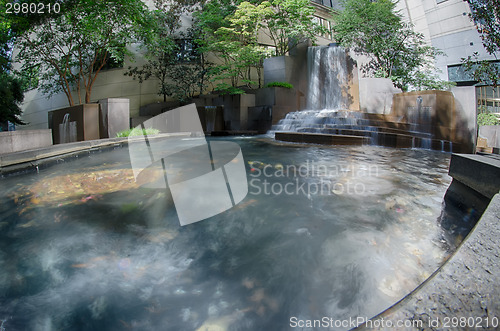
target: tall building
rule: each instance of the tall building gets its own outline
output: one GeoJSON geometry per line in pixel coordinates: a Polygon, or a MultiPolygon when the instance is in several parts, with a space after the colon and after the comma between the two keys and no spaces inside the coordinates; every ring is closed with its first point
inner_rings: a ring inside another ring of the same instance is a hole
{"type": "Polygon", "coordinates": [[[486,60],[500,65],[500,61],[493,56],[488,54],[483,46],[482,41],[474,23],[470,19],[469,15],[471,11],[468,3],[462,0],[400,0],[397,4],[400,13],[409,23],[413,24],[416,32],[422,33],[429,44],[444,52],[444,55],[437,56],[435,65],[441,79],[454,82],[459,86],[477,86],[477,92],[478,104],[487,106],[490,110],[494,110],[496,104],[500,105],[500,89],[496,89],[482,85],[472,79],[471,75],[463,71],[462,59],[472,55],[477,52],[480,60],[486,60]]]}

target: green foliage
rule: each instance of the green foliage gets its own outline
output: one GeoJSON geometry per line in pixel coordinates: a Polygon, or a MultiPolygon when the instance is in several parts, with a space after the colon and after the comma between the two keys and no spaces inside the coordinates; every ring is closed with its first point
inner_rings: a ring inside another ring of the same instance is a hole
{"type": "Polygon", "coordinates": [[[167,75],[170,79],[170,81],[162,85],[162,89],[159,93],[170,96],[182,103],[187,103],[189,99],[193,98],[200,89],[203,90],[203,87],[199,87],[202,83],[202,78],[203,72],[199,65],[195,64],[178,64],[169,67],[167,75]]]}
{"type": "Polygon", "coordinates": [[[281,87],[289,89],[293,89],[293,85],[287,82],[271,82],[265,85],[267,86],[264,87],[281,87]]]}
{"type": "Polygon", "coordinates": [[[278,56],[284,55],[306,39],[315,40],[315,35],[324,32],[323,27],[313,21],[313,14],[315,10],[308,0],[237,1],[217,0],[210,0],[205,2],[202,9],[194,15],[195,21],[197,40],[202,52],[215,54],[220,60],[221,64],[211,70],[213,80],[223,80],[233,87],[237,87],[240,83],[245,83],[247,88],[261,87],[263,64],[264,59],[273,55],[278,56]],[[274,45],[273,49],[262,47],[257,40],[260,32],[267,35],[274,45]],[[257,81],[253,81],[254,73],[257,73],[257,81]]]}
{"type": "Polygon", "coordinates": [[[0,123],[8,121],[15,124],[21,125],[26,124],[22,120],[18,119],[22,112],[19,106],[24,98],[21,82],[17,79],[10,75],[4,72],[0,73],[0,123]]]}
{"type": "Polygon", "coordinates": [[[357,52],[369,56],[371,61],[361,67],[366,75],[391,79],[394,86],[405,91],[412,87],[422,89],[431,89],[446,85],[441,81],[432,73],[433,63],[436,56],[442,53],[433,47],[426,45],[423,35],[413,31],[412,26],[404,23],[399,15],[395,12],[395,3],[390,0],[343,0],[344,10],[333,17],[333,28],[335,36],[342,46],[352,48],[357,52]]]}
{"type": "MultiPolygon", "coordinates": [[[[481,37],[483,45],[487,53],[496,57],[500,49],[500,2],[497,0],[463,0],[469,3],[471,11],[469,15],[471,19],[476,25],[478,31],[481,37]]],[[[482,84],[490,85],[497,87],[500,82],[500,67],[498,63],[491,62],[484,60],[479,60],[479,53],[475,52],[473,55],[466,58],[462,58],[462,62],[466,71],[472,74],[473,79],[482,84]]]]}
{"type": "Polygon", "coordinates": [[[72,6],[67,7],[59,16],[50,17],[36,25],[32,25],[17,39],[20,50],[17,60],[23,64],[23,69],[39,65],[41,74],[40,89],[49,96],[64,91],[70,105],[82,103],[82,91],[85,95],[84,102],[88,103],[91,99],[92,86],[101,70],[112,59],[119,62],[127,55],[131,55],[125,46],[140,39],[149,39],[147,27],[151,24],[151,19],[145,6],[141,1],[129,0],[110,0],[106,1],[92,0],[71,0],[72,6]],[[78,101],[74,100],[72,90],[76,90],[78,101]]]}
{"type": "Polygon", "coordinates": [[[263,21],[264,31],[272,40],[276,49],[275,55],[278,56],[284,55],[294,48],[300,43],[308,39],[314,42],[317,34],[321,34],[326,32],[322,26],[313,21],[313,15],[315,10],[308,0],[271,0],[262,2],[264,3],[269,2],[271,10],[267,11],[263,21]]]}
{"type": "Polygon", "coordinates": [[[482,84],[490,85],[496,87],[500,84],[500,67],[497,63],[484,60],[479,60],[479,56],[478,52],[474,52],[472,56],[468,56],[467,58],[462,58],[462,63],[465,71],[471,74],[473,79],[478,82],[482,84]]]}
{"type": "Polygon", "coordinates": [[[463,0],[468,3],[471,10],[470,16],[471,20],[475,23],[482,39],[483,45],[488,53],[489,54],[493,55],[500,50],[500,2],[497,0],[463,0]]]}
{"type": "Polygon", "coordinates": [[[235,8],[233,13],[227,15],[219,26],[215,31],[208,29],[203,34],[208,37],[208,43],[205,42],[204,51],[213,53],[220,59],[222,63],[211,70],[213,80],[221,81],[219,80],[230,81],[231,87],[235,87],[241,82],[245,82],[247,87],[251,88],[256,83],[260,88],[263,65],[263,59],[269,56],[270,52],[265,48],[259,45],[257,40],[259,28],[261,28],[261,22],[267,8],[265,4],[255,5],[248,2],[242,2],[235,8]],[[258,82],[252,81],[252,69],[256,70],[258,77],[258,82]]]}
{"type": "Polygon", "coordinates": [[[245,91],[240,88],[232,86],[227,83],[220,83],[215,87],[215,91],[216,91],[223,95],[232,95],[245,94],[245,91]]]}
{"type": "Polygon", "coordinates": [[[137,136],[150,135],[154,135],[159,134],[159,130],[158,129],[148,128],[142,129],[134,128],[132,129],[124,130],[117,133],[115,137],[128,137],[137,136]]]}
{"type": "Polygon", "coordinates": [[[486,112],[482,112],[484,113],[479,113],[477,116],[477,122],[479,126],[492,125],[500,125],[500,118],[497,114],[486,112]]]}
{"type": "MultiPolygon", "coordinates": [[[[178,35],[177,31],[180,26],[178,11],[182,11],[183,6],[178,5],[173,8],[168,7],[154,12],[154,27],[151,34],[153,36],[146,46],[147,49],[145,55],[148,60],[146,64],[141,67],[129,67],[125,74],[139,80],[140,83],[151,78],[156,78],[159,82],[158,94],[163,96],[164,102],[169,95],[182,103],[186,102],[198,92],[201,93],[205,89],[210,66],[196,50],[188,54],[181,55],[181,49],[174,39],[174,35],[178,35]]],[[[189,32],[186,40],[192,40],[191,36],[191,32],[189,32]]]]}

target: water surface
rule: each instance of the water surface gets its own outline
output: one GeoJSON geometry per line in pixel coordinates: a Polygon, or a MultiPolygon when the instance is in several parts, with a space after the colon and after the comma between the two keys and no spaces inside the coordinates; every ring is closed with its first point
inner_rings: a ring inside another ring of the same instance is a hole
{"type": "Polygon", "coordinates": [[[137,186],[131,173],[128,149],[124,147],[81,155],[21,176],[9,176],[0,180],[0,319],[7,330],[289,330],[291,318],[309,320],[327,317],[336,320],[373,316],[399,300],[435,271],[455,245],[440,224],[443,197],[451,180],[448,174],[449,154],[425,150],[393,149],[373,146],[351,147],[323,147],[273,143],[265,138],[233,138],[242,148],[248,174],[249,194],[240,204],[228,211],[200,222],[180,228],[170,191],[137,186]]]}

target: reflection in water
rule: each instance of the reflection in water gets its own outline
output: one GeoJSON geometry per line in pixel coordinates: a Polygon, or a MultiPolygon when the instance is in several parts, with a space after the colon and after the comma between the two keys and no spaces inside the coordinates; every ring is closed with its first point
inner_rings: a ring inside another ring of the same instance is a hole
{"type": "Polygon", "coordinates": [[[43,169],[39,173],[2,179],[0,215],[0,314],[5,330],[128,330],[290,330],[290,319],[320,319],[325,316],[337,320],[360,316],[371,317],[399,300],[433,272],[447,256],[454,242],[438,222],[443,196],[450,182],[447,172],[449,155],[431,151],[390,149],[377,147],[302,147],[272,144],[264,139],[237,139],[247,163],[249,195],[231,210],[198,223],[180,227],[169,190],[150,189],[132,182],[127,148],[98,152],[43,169]]]}

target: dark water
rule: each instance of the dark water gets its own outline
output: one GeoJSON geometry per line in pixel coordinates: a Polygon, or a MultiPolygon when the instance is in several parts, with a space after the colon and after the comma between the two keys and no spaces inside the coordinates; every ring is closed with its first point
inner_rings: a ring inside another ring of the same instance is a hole
{"type": "MultiPolygon", "coordinates": [[[[450,181],[447,174],[449,154],[424,150],[392,149],[377,147],[303,147],[273,144],[264,138],[234,138],[242,149],[247,166],[249,193],[239,205],[220,215],[180,228],[170,191],[133,186],[127,147],[79,156],[22,176],[10,176],[0,180],[0,319],[5,330],[289,330],[291,318],[306,320],[328,317],[334,320],[373,316],[402,298],[439,267],[455,244],[453,237],[440,226],[442,200],[450,181]]],[[[451,212],[459,225],[463,215],[451,212]]]]}

